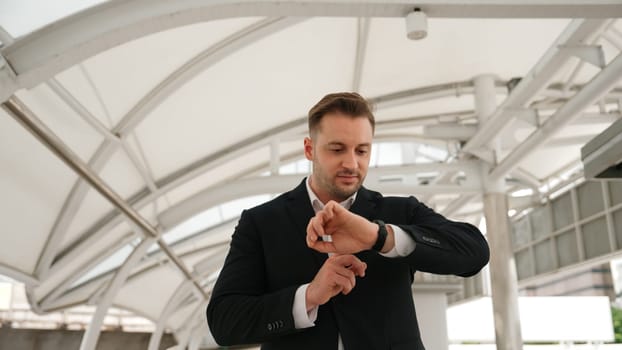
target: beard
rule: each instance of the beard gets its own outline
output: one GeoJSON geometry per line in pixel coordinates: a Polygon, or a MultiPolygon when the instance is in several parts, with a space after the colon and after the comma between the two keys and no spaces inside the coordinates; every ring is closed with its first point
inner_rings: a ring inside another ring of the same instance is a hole
{"type": "Polygon", "coordinates": [[[313,172],[314,178],[317,182],[318,189],[319,189],[327,194],[333,199],[337,200],[339,202],[344,201],[358,191],[362,185],[364,178],[360,172],[361,171],[341,170],[334,175],[329,175],[315,159],[313,162],[313,172]],[[356,176],[356,182],[349,185],[342,185],[338,183],[338,176],[356,176]]]}

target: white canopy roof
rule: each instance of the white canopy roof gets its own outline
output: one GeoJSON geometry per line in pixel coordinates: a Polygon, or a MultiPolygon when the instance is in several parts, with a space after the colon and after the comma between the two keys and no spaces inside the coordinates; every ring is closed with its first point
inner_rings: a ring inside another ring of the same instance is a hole
{"type": "Polygon", "coordinates": [[[48,2],[13,0],[0,2],[0,100],[7,101],[0,113],[0,213],[3,225],[0,235],[0,272],[26,283],[32,308],[44,312],[86,303],[100,303],[109,295],[114,305],[135,311],[176,332],[189,332],[204,322],[204,305],[228,247],[228,241],[241,210],[295,186],[310,169],[301,152],[308,109],[327,92],[358,91],[375,102],[378,126],[372,166],[365,186],[390,194],[414,194],[447,216],[476,223],[482,218],[481,192],[529,190],[535,195],[513,199],[510,205],[519,211],[581,175],[580,147],[620,117],[622,62],[622,1],[573,0],[528,2],[515,0],[427,1],[417,4],[428,16],[428,36],[419,42],[406,39],[404,16],[414,9],[408,1],[173,1],[157,0],[48,2]],[[56,135],[70,161],[83,165],[153,228],[154,237],[121,212],[33,135],[38,120],[45,136],[56,135]],[[10,106],[20,106],[27,116],[20,118],[10,106]],[[123,283],[112,289],[114,276],[123,283]],[[23,118],[36,122],[30,128],[23,118]]]}

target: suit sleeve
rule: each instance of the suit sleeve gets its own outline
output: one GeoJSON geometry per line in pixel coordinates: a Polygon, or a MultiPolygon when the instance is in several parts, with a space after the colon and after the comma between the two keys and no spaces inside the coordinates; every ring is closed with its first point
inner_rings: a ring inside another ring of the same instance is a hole
{"type": "Polygon", "coordinates": [[[265,267],[261,240],[250,213],[246,210],[242,215],[233,235],[229,252],[213,290],[207,309],[207,318],[209,327],[217,343],[221,345],[253,344],[267,341],[296,331],[292,313],[292,307],[297,286],[275,291],[268,291],[266,284],[265,267]]]}
{"type": "Polygon", "coordinates": [[[464,277],[468,277],[476,274],[489,262],[489,249],[487,241],[479,230],[474,226],[468,223],[452,221],[437,213],[413,197],[409,197],[408,209],[409,223],[398,225],[416,241],[416,247],[412,253],[405,258],[411,266],[420,271],[441,274],[452,274],[464,277]]]}

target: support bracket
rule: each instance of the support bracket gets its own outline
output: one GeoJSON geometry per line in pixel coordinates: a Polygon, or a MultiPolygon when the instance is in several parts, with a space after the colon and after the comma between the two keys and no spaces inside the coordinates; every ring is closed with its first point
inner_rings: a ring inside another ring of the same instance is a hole
{"type": "Polygon", "coordinates": [[[506,109],[506,111],[513,115],[517,119],[525,122],[535,127],[540,127],[540,118],[537,110],[530,108],[520,108],[518,109],[506,109]]]}
{"type": "Polygon", "coordinates": [[[9,99],[10,96],[17,90],[18,86],[16,81],[18,76],[10,64],[0,52],[0,102],[3,102],[9,99]]]}
{"type": "Polygon", "coordinates": [[[604,53],[602,46],[598,45],[560,45],[558,49],[563,50],[576,57],[601,69],[603,69],[606,65],[604,53]]]}

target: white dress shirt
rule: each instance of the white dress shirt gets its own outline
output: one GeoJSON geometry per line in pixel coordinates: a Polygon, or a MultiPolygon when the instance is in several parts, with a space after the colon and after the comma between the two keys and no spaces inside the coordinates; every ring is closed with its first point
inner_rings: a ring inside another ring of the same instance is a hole
{"type": "MultiPolygon", "coordinates": [[[[313,327],[317,318],[318,306],[307,312],[306,303],[306,291],[309,283],[299,286],[295,294],[295,296],[292,310],[295,327],[298,329],[313,327]]],[[[412,238],[398,226],[387,224],[390,225],[394,233],[394,239],[395,245],[393,249],[386,253],[379,253],[388,258],[399,257],[403,257],[408,255],[414,251],[416,244],[412,238]]],[[[307,191],[313,208],[316,213],[323,209],[324,205],[310,187],[310,177],[307,177],[306,182],[307,191]]],[[[356,198],[356,192],[355,194],[338,204],[349,210],[356,198]]],[[[338,350],[343,350],[343,344],[339,335],[338,342],[338,350]]]]}

